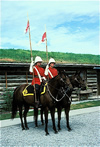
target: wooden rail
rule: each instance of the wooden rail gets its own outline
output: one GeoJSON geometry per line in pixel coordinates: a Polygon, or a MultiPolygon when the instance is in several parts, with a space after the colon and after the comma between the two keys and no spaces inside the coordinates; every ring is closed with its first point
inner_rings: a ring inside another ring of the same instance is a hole
{"type": "Polygon", "coordinates": [[[83,90],[79,91],[81,90],[77,91],[78,97],[79,102],[81,99],[82,94],[83,95],[83,97],[84,95],[87,100],[90,93],[91,95],[93,92],[93,90],[91,89],[86,89],[88,90],[83,90]]]}

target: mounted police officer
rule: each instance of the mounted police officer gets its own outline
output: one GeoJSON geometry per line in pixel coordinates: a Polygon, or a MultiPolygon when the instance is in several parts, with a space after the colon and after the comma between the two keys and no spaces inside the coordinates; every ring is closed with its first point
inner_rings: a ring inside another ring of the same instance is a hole
{"type": "Polygon", "coordinates": [[[29,71],[31,72],[29,73],[33,75],[33,77],[31,85],[36,85],[34,86],[36,91],[36,95],[37,101],[39,101],[40,104],[40,87],[43,79],[45,79],[44,70],[45,69],[41,67],[41,64],[43,60],[42,60],[40,56],[36,56],[34,63],[33,62],[33,60],[31,60],[30,69],[29,71]],[[34,67],[33,65],[34,64],[34,67]]]}
{"type": "Polygon", "coordinates": [[[56,68],[54,68],[55,62],[56,61],[52,58],[50,58],[50,59],[47,66],[46,65],[45,74],[47,77],[47,78],[51,79],[59,74],[58,73],[58,72],[56,68]]]}

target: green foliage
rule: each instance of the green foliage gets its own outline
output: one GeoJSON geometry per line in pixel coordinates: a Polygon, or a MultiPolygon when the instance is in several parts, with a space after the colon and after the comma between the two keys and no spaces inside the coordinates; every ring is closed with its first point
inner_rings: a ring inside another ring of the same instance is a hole
{"type": "MultiPolygon", "coordinates": [[[[100,55],[84,54],[78,54],[70,53],[54,52],[48,52],[48,58],[50,59],[51,57],[55,59],[57,61],[55,62],[62,63],[75,63],[79,64],[77,63],[84,64],[100,64],[100,55]]],[[[30,50],[18,49],[0,49],[0,59],[6,59],[4,58],[13,59],[13,62],[20,62],[29,63],[30,61],[30,50]]],[[[41,56],[41,57],[45,63],[47,59],[46,56],[46,52],[44,51],[39,51],[33,50],[35,51],[32,51],[33,58],[34,60],[37,55],[40,56],[41,56]]],[[[1,61],[3,62],[6,60],[1,61]]],[[[8,60],[5,61],[8,62],[8,60]]]]}
{"type": "Polygon", "coordinates": [[[3,97],[4,101],[3,108],[4,111],[11,111],[12,105],[13,91],[13,89],[7,89],[6,89],[4,94],[3,92],[3,97]]]}

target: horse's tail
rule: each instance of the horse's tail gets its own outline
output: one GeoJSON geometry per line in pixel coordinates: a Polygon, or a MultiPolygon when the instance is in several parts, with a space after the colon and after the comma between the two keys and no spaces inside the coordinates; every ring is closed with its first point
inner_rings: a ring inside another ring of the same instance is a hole
{"type": "MultiPolygon", "coordinates": [[[[12,111],[11,118],[14,119],[17,113],[17,105],[15,97],[15,92],[14,90],[13,96],[12,107],[12,111]]],[[[15,90],[16,90],[16,89],[15,88],[15,90]]]]}

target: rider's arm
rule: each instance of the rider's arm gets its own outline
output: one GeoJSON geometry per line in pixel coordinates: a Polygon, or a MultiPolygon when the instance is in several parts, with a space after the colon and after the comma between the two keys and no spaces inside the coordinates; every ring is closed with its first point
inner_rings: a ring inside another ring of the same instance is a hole
{"type": "Polygon", "coordinates": [[[33,73],[33,68],[34,62],[32,57],[31,59],[30,68],[29,69],[30,73],[33,73]]]}

